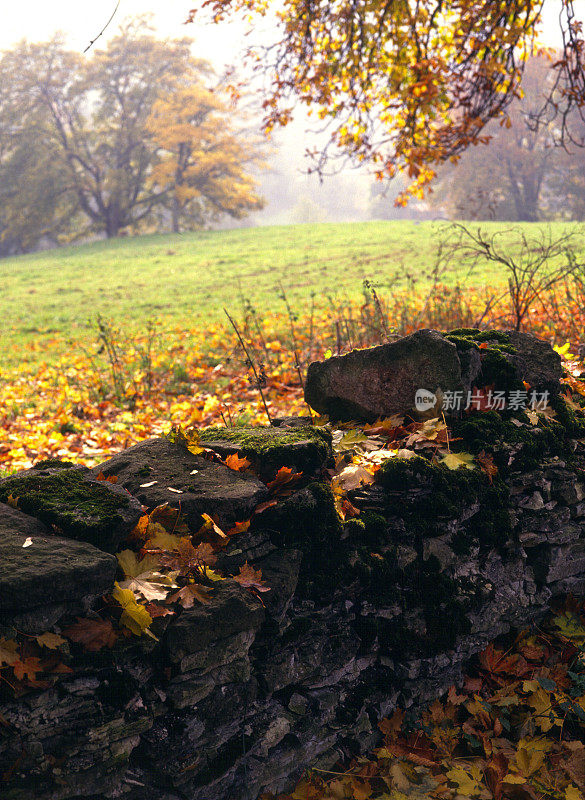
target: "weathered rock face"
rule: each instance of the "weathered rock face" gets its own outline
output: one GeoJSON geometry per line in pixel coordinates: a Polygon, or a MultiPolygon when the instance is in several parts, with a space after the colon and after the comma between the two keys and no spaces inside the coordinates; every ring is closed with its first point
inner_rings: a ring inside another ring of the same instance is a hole
{"type": "Polygon", "coordinates": [[[142,513],[141,504],[120,487],[103,481],[96,481],[85,468],[71,468],[49,467],[45,469],[31,469],[0,480],[0,501],[5,502],[11,497],[17,499],[20,510],[37,517],[45,523],[56,525],[67,537],[88,542],[105,551],[115,552],[123,538],[135,527],[142,513]]]}
{"type": "MultiPolygon", "coordinates": [[[[489,450],[499,471],[492,481],[480,470],[450,470],[421,457],[389,459],[378,472],[376,484],[349,493],[359,517],[340,523],[329,483],[317,479],[254,515],[248,532],[234,536],[218,558],[217,568],[233,575],[245,561],[260,569],[270,591],[257,596],[231,579],[215,583],[210,602],[153,621],[157,641],[145,638],[119,639],[113,649],[79,655],[73,675],[67,675],[53,688],[39,688],[17,699],[0,693],[0,773],[11,775],[3,787],[7,800],[118,800],[255,800],[262,793],[288,791],[308,766],[326,767],[378,744],[377,720],[397,707],[424,703],[460,679],[465,663],[497,635],[541,617],[552,594],[585,591],[585,444],[583,430],[558,403],[559,422],[543,421],[539,426],[486,411],[451,420],[453,432],[473,454],[489,450]]],[[[82,577],[67,559],[67,542],[20,513],[0,506],[0,564],[4,538],[9,572],[14,559],[30,589],[30,606],[19,598],[10,576],[0,578],[0,635],[30,608],[37,614],[43,585],[63,608],[49,619],[58,632],[71,622],[72,604],[86,602],[87,591],[105,591],[113,576],[112,557],[74,541],[71,547],[88,549],[82,577]],[[50,546],[66,572],[71,565],[70,580],[62,580],[45,554],[50,546]],[[21,547],[26,536],[39,541],[39,551],[21,547]],[[20,550],[39,559],[24,567],[20,550]],[[27,570],[37,571],[38,587],[29,579],[27,570]]],[[[104,467],[150,506],[181,500],[192,492],[191,523],[196,529],[202,510],[226,520],[242,518],[267,494],[262,482],[231,473],[228,480],[220,466],[155,439],[112,458],[104,467]],[[139,485],[158,480],[160,493],[145,494],[152,488],[139,485]],[[192,489],[191,478],[200,480],[198,493],[192,489]],[[173,497],[168,486],[184,491],[173,497]]],[[[516,381],[519,368],[500,352],[486,358],[459,332],[449,346],[470,356],[461,368],[467,380],[483,380],[498,366],[505,380],[516,381]]],[[[550,374],[533,375],[534,385],[558,390],[550,374]]],[[[298,464],[293,442],[288,464],[298,464]]],[[[224,444],[208,434],[218,452],[224,444]]]]}
{"type": "Polygon", "coordinates": [[[114,456],[90,471],[94,475],[101,472],[106,476],[118,476],[118,485],[123,487],[143,504],[151,508],[166,503],[175,508],[180,508],[192,529],[197,530],[201,525],[201,514],[206,513],[218,518],[220,524],[227,525],[249,518],[255,507],[268,496],[266,486],[254,476],[240,474],[222,464],[216,463],[195,455],[164,438],[158,438],[145,441],[114,456]]]}
{"type": "Polygon", "coordinates": [[[99,595],[112,591],[117,561],[114,557],[98,550],[89,544],[68,540],[58,536],[51,536],[49,531],[40,521],[6,505],[0,503],[0,625],[8,623],[28,633],[41,633],[64,616],[66,612],[80,611],[99,595]]]}
{"type": "Polygon", "coordinates": [[[445,339],[436,331],[422,330],[395,342],[314,363],[309,366],[304,397],[311,407],[335,420],[364,420],[370,422],[380,417],[401,413],[414,413],[416,390],[425,389],[434,393],[438,390],[463,391],[461,368],[455,345],[445,339]]]}
{"type": "Polygon", "coordinates": [[[422,330],[391,343],[314,363],[309,366],[305,391],[306,401],[316,410],[335,420],[353,420],[371,422],[377,418],[398,414],[415,416],[417,412],[415,397],[418,390],[425,390],[431,393],[460,393],[464,396],[475,387],[489,386],[496,390],[523,390],[528,383],[532,391],[558,394],[561,374],[561,358],[548,344],[527,333],[462,329],[445,335],[433,330],[422,330]]]}

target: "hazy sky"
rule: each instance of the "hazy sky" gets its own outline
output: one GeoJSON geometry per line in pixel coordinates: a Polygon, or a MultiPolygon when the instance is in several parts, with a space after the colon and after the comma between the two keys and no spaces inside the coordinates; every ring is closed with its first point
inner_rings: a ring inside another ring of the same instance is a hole
{"type": "MultiPolygon", "coordinates": [[[[89,2],[77,0],[21,0],[4,11],[0,28],[0,49],[8,47],[23,38],[39,41],[47,39],[57,30],[65,32],[70,47],[83,51],[104,26],[116,6],[116,0],[96,0],[89,2]]],[[[196,55],[213,61],[218,68],[235,59],[243,46],[242,27],[232,24],[217,26],[209,25],[183,24],[192,5],[189,0],[121,0],[117,15],[100,41],[102,45],[108,36],[114,35],[119,23],[126,17],[152,12],[155,26],[162,37],[179,37],[187,36],[195,40],[196,55]]]]}
{"type": "MultiPolygon", "coordinates": [[[[80,0],[21,0],[9,4],[9,9],[4,10],[0,32],[0,48],[4,48],[25,37],[31,40],[41,40],[49,38],[57,29],[67,34],[70,46],[83,50],[102,28],[114,9],[117,0],[95,0],[91,3],[80,0]]],[[[195,39],[197,55],[211,60],[219,67],[232,60],[236,61],[244,43],[241,26],[231,23],[218,26],[209,25],[183,24],[191,5],[190,0],[121,0],[116,19],[121,20],[126,16],[149,12],[153,13],[155,23],[161,36],[181,37],[187,35],[195,39]]],[[[559,43],[557,18],[561,0],[546,0],[544,8],[545,12],[544,37],[549,45],[559,43]]],[[[115,19],[108,31],[109,35],[115,33],[117,26],[115,19]]],[[[577,0],[581,10],[585,5],[585,0],[577,0]]]]}

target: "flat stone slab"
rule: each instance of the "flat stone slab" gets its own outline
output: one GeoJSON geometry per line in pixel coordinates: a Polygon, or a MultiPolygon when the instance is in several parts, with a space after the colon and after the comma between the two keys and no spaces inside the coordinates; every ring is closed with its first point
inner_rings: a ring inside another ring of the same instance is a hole
{"type": "Polygon", "coordinates": [[[113,587],[117,562],[115,557],[99,550],[90,544],[51,535],[46,527],[39,521],[0,502],[0,612],[18,612],[83,598],[92,595],[96,596],[110,591],[113,587]],[[28,539],[31,543],[23,548],[28,539]]]}
{"type": "Polygon", "coordinates": [[[99,481],[84,467],[62,467],[34,468],[17,473],[0,481],[0,502],[7,502],[10,497],[17,501],[19,509],[49,525],[56,525],[64,536],[81,541],[86,541],[107,552],[116,552],[120,543],[137,523],[142,513],[141,504],[121,487],[105,481],[99,481]]]}
{"type": "MultiPolygon", "coordinates": [[[[214,643],[241,634],[250,633],[255,634],[264,620],[265,612],[261,601],[235,581],[225,580],[216,582],[210,593],[210,602],[206,604],[197,604],[190,609],[186,609],[177,620],[173,620],[166,631],[164,639],[164,647],[172,662],[182,662],[184,670],[193,669],[196,662],[196,669],[205,667],[191,657],[195,654],[209,651],[209,658],[213,658],[212,651],[214,643]]],[[[242,653],[247,653],[250,643],[246,637],[242,637],[242,653]]]]}
{"type": "Polygon", "coordinates": [[[399,414],[415,414],[415,393],[421,389],[434,393],[439,387],[443,391],[463,391],[461,368],[456,346],[434,330],[422,330],[394,342],[363,350],[355,350],[346,355],[334,357],[322,362],[314,362],[309,365],[305,389],[305,399],[311,407],[335,420],[347,421],[351,420],[372,422],[378,418],[399,414]]]}
{"type": "Polygon", "coordinates": [[[296,472],[302,472],[306,475],[314,475],[324,466],[332,454],[331,435],[322,429],[306,426],[290,428],[286,427],[212,427],[200,431],[200,440],[204,446],[217,452],[222,458],[237,453],[250,460],[256,472],[266,479],[272,479],[277,471],[284,466],[291,468],[296,472]]]}
{"type": "Polygon", "coordinates": [[[125,450],[89,471],[95,475],[102,471],[105,476],[117,475],[118,479],[116,486],[123,486],[144,505],[150,508],[166,503],[175,508],[179,508],[194,532],[201,526],[201,514],[205,513],[218,518],[220,525],[231,525],[235,522],[248,519],[256,506],[268,497],[268,489],[256,476],[241,474],[223,465],[193,454],[178,444],[174,444],[164,438],[152,438],[125,450]]]}

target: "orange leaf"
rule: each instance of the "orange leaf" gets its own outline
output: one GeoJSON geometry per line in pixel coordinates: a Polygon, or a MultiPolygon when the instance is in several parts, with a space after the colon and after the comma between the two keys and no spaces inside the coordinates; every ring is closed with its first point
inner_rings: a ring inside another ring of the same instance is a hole
{"type": "Polygon", "coordinates": [[[238,452],[227,456],[224,462],[226,466],[235,471],[240,471],[244,470],[249,467],[251,463],[248,459],[244,457],[240,458],[238,452]]]}
{"type": "Polygon", "coordinates": [[[281,467],[278,471],[275,479],[267,484],[267,488],[270,490],[272,494],[280,494],[285,488],[290,487],[299,481],[303,473],[302,472],[296,473],[293,472],[292,468],[286,467],[281,467]]]}
{"type": "Polygon", "coordinates": [[[14,673],[17,679],[23,681],[25,674],[29,680],[34,680],[38,672],[42,671],[41,660],[37,657],[28,657],[23,660],[19,660],[12,665],[13,667],[14,673]]]}
{"type": "Polygon", "coordinates": [[[242,522],[236,522],[234,526],[226,532],[226,536],[231,537],[240,533],[244,533],[249,529],[251,520],[247,520],[242,522]]]}
{"type": "Polygon", "coordinates": [[[493,456],[490,454],[486,454],[483,449],[477,456],[477,460],[481,466],[482,471],[484,471],[488,478],[490,483],[493,483],[493,477],[498,474],[498,469],[493,460],[493,456]]]}
{"type": "Polygon", "coordinates": [[[260,514],[264,511],[273,506],[277,505],[277,501],[273,499],[272,500],[266,501],[258,505],[255,509],[254,514],[260,514]]]}

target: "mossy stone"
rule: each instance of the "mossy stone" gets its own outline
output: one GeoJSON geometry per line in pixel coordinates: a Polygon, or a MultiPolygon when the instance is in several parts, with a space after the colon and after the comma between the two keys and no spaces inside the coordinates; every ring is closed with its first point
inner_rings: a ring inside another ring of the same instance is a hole
{"type": "Polygon", "coordinates": [[[464,469],[452,470],[441,464],[432,464],[420,455],[409,459],[391,459],[384,464],[378,474],[378,482],[391,494],[396,493],[399,502],[390,505],[391,513],[403,520],[406,531],[412,535],[422,557],[422,540],[427,537],[439,536],[450,530],[452,521],[459,521],[459,535],[477,542],[483,550],[504,545],[511,536],[511,522],[508,510],[509,490],[501,478],[496,477],[491,484],[484,472],[478,469],[464,469]]]}
{"type": "Polygon", "coordinates": [[[272,479],[277,470],[285,466],[309,476],[317,474],[332,456],[331,435],[328,431],[308,426],[294,428],[274,427],[235,427],[229,428],[217,426],[204,429],[200,432],[200,442],[223,457],[236,453],[249,459],[260,476],[266,479],[272,479]]]}
{"type": "Polygon", "coordinates": [[[7,502],[9,497],[17,499],[18,508],[47,524],[57,526],[64,536],[82,541],[86,541],[107,552],[115,552],[120,542],[137,523],[142,513],[141,504],[120,487],[91,477],[84,468],[64,468],[59,467],[41,470],[33,469],[18,473],[0,481],[0,502],[7,502]]]}

